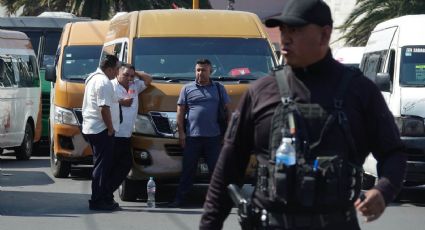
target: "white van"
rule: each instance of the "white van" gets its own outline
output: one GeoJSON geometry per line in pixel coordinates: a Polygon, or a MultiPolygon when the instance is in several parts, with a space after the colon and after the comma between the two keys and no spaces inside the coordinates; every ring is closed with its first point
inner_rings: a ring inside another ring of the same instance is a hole
{"type": "Polygon", "coordinates": [[[343,47],[336,49],[333,53],[334,59],[345,65],[358,68],[362,59],[364,51],[364,47],[343,47]]]}
{"type": "Polygon", "coordinates": [[[5,149],[15,150],[17,160],[28,160],[32,153],[33,147],[33,143],[40,139],[41,129],[37,128],[37,124],[41,127],[41,123],[37,123],[41,117],[40,108],[41,110],[40,100],[41,96],[39,75],[38,71],[36,58],[29,39],[24,33],[4,30],[0,30],[0,153],[5,149]]]}
{"type": "MultiPolygon", "coordinates": [[[[425,27],[423,27],[423,21],[425,21],[425,15],[408,15],[383,22],[377,25],[372,32],[366,46],[360,68],[366,76],[375,82],[381,91],[390,109],[393,114],[401,135],[401,138],[405,145],[408,156],[408,164],[406,177],[406,181],[410,184],[425,184],[425,129],[424,125],[425,111],[425,27]]],[[[377,177],[376,168],[371,166],[377,163],[370,155],[365,162],[365,170],[367,174],[377,177]]]]}

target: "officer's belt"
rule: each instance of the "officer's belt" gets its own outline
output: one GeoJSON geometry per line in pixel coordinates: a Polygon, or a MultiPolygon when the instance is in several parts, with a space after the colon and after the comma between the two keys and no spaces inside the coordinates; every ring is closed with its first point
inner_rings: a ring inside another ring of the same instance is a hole
{"type": "Polygon", "coordinates": [[[351,221],[356,220],[357,216],[356,212],[354,208],[351,208],[345,211],[334,212],[323,214],[312,213],[308,214],[289,214],[278,212],[268,212],[268,225],[271,227],[284,227],[284,229],[300,228],[307,227],[316,226],[320,228],[324,228],[330,224],[346,223],[351,221]]]}

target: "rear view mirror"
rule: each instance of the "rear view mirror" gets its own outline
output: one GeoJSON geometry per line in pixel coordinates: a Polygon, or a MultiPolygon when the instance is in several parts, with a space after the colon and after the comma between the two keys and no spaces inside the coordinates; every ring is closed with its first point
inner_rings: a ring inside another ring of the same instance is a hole
{"type": "Polygon", "coordinates": [[[375,80],[376,85],[377,85],[380,90],[386,92],[390,92],[391,88],[390,76],[389,73],[377,73],[375,80]]]}
{"type": "Polygon", "coordinates": [[[56,69],[54,65],[47,65],[46,68],[45,76],[45,80],[48,81],[55,83],[56,79],[56,69]]]}

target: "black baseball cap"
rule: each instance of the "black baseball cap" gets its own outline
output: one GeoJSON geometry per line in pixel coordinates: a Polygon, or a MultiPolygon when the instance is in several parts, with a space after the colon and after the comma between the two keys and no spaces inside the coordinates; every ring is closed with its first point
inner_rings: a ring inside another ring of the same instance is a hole
{"type": "Polygon", "coordinates": [[[333,22],[330,9],[328,5],[322,0],[288,0],[285,4],[281,15],[269,18],[265,22],[266,27],[275,27],[279,26],[283,24],[296,27],[304,26],[308,24],[315,24],[321,26],[329,25],[332,26],[333,22]]]}

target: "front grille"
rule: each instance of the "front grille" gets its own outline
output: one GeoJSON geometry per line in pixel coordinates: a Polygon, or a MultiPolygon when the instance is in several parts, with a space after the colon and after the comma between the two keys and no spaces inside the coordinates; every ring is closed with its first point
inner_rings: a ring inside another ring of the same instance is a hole
{"type": "Polygon", "coordinates": [[[407,148],[406,151],[408,154],[408,160],[411,161],[425,161],[425,154],[424,150],[421,149],[407,148]]]}
{"type": "Polygon", "coordinates": [[[168,117],[164,116],[160,113],[155,112],[151,112],[150,114],[154,125],[158,133],[167,134],[174,135],[170,126],[168,117]]]}
{"type": "Polygon", "coordinates": [[[74,112],[80,125],[84,122],[83,121],[82,110],[80,109],[74,109],[74,112]]]}
{"type": "Polygon", "coordinates": [[[183,150],[180,145],[176,144],[165,144],[164,147],[166,151],[167,155],[172,156],[183,156],[183,150]]]}

